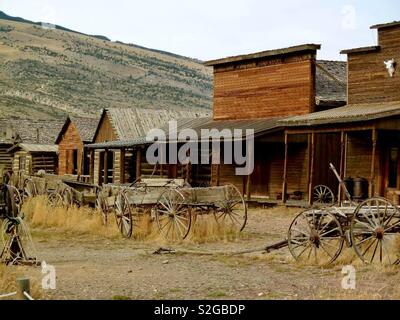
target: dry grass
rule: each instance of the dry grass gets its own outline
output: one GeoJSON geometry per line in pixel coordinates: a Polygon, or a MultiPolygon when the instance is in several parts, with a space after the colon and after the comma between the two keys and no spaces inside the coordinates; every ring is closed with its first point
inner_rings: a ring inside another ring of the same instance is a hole
{"type": "MultiPolygon", "coordinates": [[[[121,238],[119,231],[114,218],[113,214],[110,215],[107,226],[103,225],[101,214],[97,210],[86,207],[52,207],[47,204],[46,197],[40,196],[33,199],[30,199],[24,204],[23,211],[26,216],[29,223],[32,228],[48,228],[55,229],[63,233],[83,234],[100,236],[108,238],[121,238]]],[[[192,227],[187,239],[180,241],[174,241],[174,243],[180,242],[197,244],[202,243],[220,241],[236,241],[240,236],[238,233],[225,226],[218,225],[213,215],[200,215],[192,218],[192,227]]],[[[153,222],[150,214],[145,213],[134,215],[134,229],[132,238],[137,241],[152,242],[159,244],[167,244],[168,242],[163,238],[158,229],[157,224],[153,222]]]]}
{"type": "Polygon", "coordinates": [[[97,210],[86,207],[79,208],[74,206],[66,208],[67,207],[56,207],[54,208],[47,205],[46,197],[39,196],[33,199],[30,199],[24,204],[23,211],[32,227],[51,228],[56,228],[63,232],[69,232],[79,234],[90,234],[102,236],[109,238],[119,237],[118,229],[113,218],[105,227],[103,224],[101,214],[97,210]]]}
{"type": "MultiPolygon", "coordinates": [[[[4,265],[0,265],[0,295],[10,293],[17,291],[16,279],[20,277],[24,277],[23,268],[12,266],[8,267],[4,265]]],[[[45,294],[39,285],[38,280],[30,278],[31,282],[31,290],[30,295],[36,300],[45,298],[45,294]]],[[[15,295],[10,297],[4,298],[1,300],[12,300],[16,299],[15,295]]]]}

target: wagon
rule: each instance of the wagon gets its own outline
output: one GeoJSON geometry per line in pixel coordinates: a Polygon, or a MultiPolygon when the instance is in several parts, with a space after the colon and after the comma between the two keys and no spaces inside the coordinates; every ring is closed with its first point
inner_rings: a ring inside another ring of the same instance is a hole
{"type": "Polygon", "coordinates": [[[183,179],[145,179],[129,187],[115,187],[98,193],[103,198],[98,200],[98,206],[109,212],[110,208],[114,208],[118,228],[124,237],[131,237],[134,230],[138,225],[141,218],[144,214],[150,215],[151,219],[156,222],[158,230],[163,237],[169,240],[182,240],[187,237],[198,215],[213,214],[218,224],[239,231],[244,229],[247,219],[247,207],[243,197],[239,190],[233,185],[203,188],[193,188],[186,186],[183,179]],[[104,199],[104,192],[109,195],[104,199]]]}
{"type": "Polygon", "coordinates": [[[349,201],[339,206],[321,206],[321,202],[318,206],[302,212],[294,218],[289,228],[286,240],[266,248],[267,252],[284,247],[288,247],[291,254],[297,261],[313,261],[317,263],[333,263],[340,255],[345,245],[354,249],[357,256],[365,263],[371,263],[398,264],[400,255],[400,212],[398,207],[385,198],[377,197],[370,198],[358,204],[353,202],[345,185],[339,176],[334,166],[331,163],[331,168],[338,179],[349,201]]]}

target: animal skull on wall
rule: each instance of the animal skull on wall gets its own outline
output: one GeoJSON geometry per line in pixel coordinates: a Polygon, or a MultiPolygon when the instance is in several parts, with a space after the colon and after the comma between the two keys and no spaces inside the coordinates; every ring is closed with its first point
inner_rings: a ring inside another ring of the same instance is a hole
{"type": "Polygon", "coordinates": [[[392,60],[384,61],[384,63],[389,73],[390,77],[393,77],[396,70],[396,63],[394,59],[390,59],[392,60]]]}

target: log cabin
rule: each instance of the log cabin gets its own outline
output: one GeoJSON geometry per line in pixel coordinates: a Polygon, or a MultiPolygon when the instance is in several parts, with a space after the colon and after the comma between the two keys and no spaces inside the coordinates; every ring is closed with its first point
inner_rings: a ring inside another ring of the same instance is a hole
{"type": "Polygon", "coordinates": [[[54,144],[55,139],[62,126],[63,122],[58,120],[43,120],[21,119],[15,119],[12,118],[8,119],[0,119],[0,178],[2,178],[4,174],[13,172],[13,153],[8,153],[8,150],[17,144],[21,143],[32,144],[40,144],[49,145],[54,144]]]}
{"type": "Polygon", "coordinates": [[[378,45],[369,47],[351,49],[341,51],[348,56],[348,104],[343,107],[311,114],[292,117],[281,121],[285,128],[285,162],[282,192],[286,202],[291,186],[294,182],[299,183],[301,189],[306,190],[309,203],[313,203],[313,190],[316,185],[325,184],[334,191],[337,199],[343,199],[344,195],[335,178],[328,168],[330,161],[336,166],[342,179],[356,178],[368,181],[367,192],[356,193],[357,189],[349,190],[356,199],[374,195],[387,197],[399,204],[400,184],[400,72],[395,62],[400,62],[400,22],[391,22],[370,27],[378,32],[378,45]],[[300,166],[297,158],[292,156],[294,151],[301,149],[308,155],[307,164],[300,166]],[[307,178],[301,182],[293,171],[297,172],[303,170],[307,178]]]}
{"type": "Polygon", "coordinates": [[[90,175],[89,169],[90,161],[89,155],[84,147],[87,144],[92,143],[94,135],[98,125],[99,121],[98,119],[86,118],[77,118],[68,116],[55,142],[58,147],[59,156],[58,157],[58,175],[71,175],[78,176],[80,180],[87,181],[90,175]]]}
{"type": "MultiPolygon", "coordinates": [[[[207,112],[171,110],[161,110],[134,108],[110,108],[104,110],[101,117],[93,139],[93,144],[86,146],[90,153],[90,176],[92,182],[99,185],[112,183],[113,184],[121,184],[130,183],[143,176],[152,176],[156,168],[146,162],[145,151],[147,143],[145,138],[148,131],[154,128],[161,128],[170,120],[192,117],[197,118],[201,116],[208,116],[207,112]]],[[[182,175],[183,168],[169,169],[166,167],[159,167],[156,174],[162,176],[168,175],[168,170],[176,170],[182,175]]]]}

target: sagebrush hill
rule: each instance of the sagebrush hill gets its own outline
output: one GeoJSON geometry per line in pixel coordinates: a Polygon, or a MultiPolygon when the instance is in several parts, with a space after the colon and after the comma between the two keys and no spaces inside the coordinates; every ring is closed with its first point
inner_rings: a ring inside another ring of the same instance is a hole
{"type": "Polygon", "coordinates": [[[0,11],[0,118],[17,118],[56,119],[63,118],[67,114],[84,117],[99,115],[101,109],[109,107],[133,107],[209,111],[212,103],[212,70],[202,65],[199,61],[170,53],[117,42],[113,42],[102,36],[90,36],[58,26],[54,29],[43,28],[42,24],[8,16],[0,11]]]}

